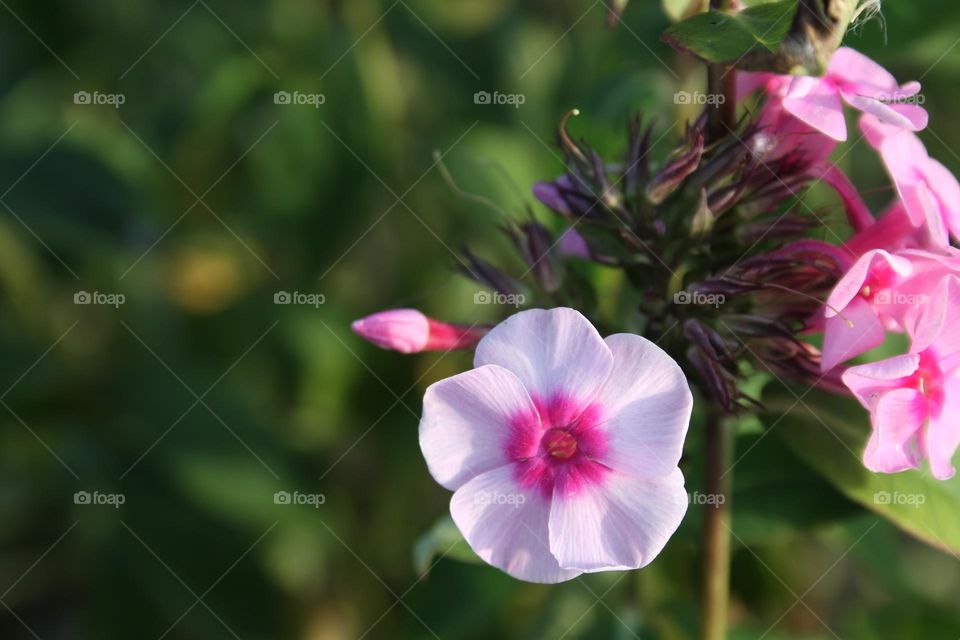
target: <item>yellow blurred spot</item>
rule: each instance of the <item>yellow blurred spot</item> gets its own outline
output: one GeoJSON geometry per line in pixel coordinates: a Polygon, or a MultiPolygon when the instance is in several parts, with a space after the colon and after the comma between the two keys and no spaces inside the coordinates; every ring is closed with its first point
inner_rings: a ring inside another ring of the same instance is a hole
{"type": "Polygon", "coordinates": [[[171,276],[169,280],[169,295],[176,304],[188,312],[199,314],[211,314],[219,312],[231,305],[241,293],[243,288],[242,266],[235,256],[222,251],[199,248],[189,248],[180,251],[171,264],[171,276]]]}

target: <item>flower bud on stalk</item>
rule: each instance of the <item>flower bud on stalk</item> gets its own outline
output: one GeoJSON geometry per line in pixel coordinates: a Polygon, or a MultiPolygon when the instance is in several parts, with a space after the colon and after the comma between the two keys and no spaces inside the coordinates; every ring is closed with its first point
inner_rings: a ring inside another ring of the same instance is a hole
{"type": "Polygon", "coordinates": [[[393,309],[379,312],[353,322],[352,327],[353,331],[366,340],[382,348],[408,354],[426,351],[443,351],[472,349],[490,329],[485,327],[451,324],[435,320],[414,309],[393,309]]]}

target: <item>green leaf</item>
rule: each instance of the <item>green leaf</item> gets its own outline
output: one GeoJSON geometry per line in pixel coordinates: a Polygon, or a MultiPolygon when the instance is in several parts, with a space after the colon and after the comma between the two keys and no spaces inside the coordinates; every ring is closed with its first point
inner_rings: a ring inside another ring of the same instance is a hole
{"type": "Polygon", "coordinates": [[[789,32],[793,16],[796,12],[797,4],[795,0],[785,0],[748,8],[738,12],[726,12],[712,11],[698,14],[669,27],[661,38],[676,49],[690,53],[709,63],[732,64],[758,52],[775,53],[789,32]]]}
{"type": "Polygon", "coordinates": [[[677,49],[694,55],[708,63],[733,66],[742,70],[813,75],[823,74],[834,52],[840,44],[861,0],[783,0],[753,5],[741,11],[710,11],[695,15],[666,29],[661,39],[677,49]]]}
{"type": "Polygon", "coordinates": [[[758,434],[737,437],[737,457],[744,456],[733,472],[733,528],[738,537],[746,542],[768,540],[777,535],[805,531],[862,514],[862,509],[843,494],[797,455],[782,439],[758,434]]]}
{"type": "Polygon", "coordinates": [[[870,432],[869,416],[853,399],[811,391],[798,402],[797,397],[777,383],[770,383],[762,401],[768,409],[760,416],[770,431],[784,439],[797,455],[851,499],[887,519],[903,530],[931,545],[955,555],[960,554],[960,475],[944,482],[934,479],[927,470],[907,471],[896,474],[880,474],[869,471],[862,464],[861,455],[870,432]]]}
{"type": "Polygon", "coordinates": [[[414,545],[413,552],[413,557],[415,569],[418,575],[425,576],[441,558],[449,558],[470,563],[480,563],[481,561],[469,546],[449,516],[445,516],[437,521],[430,530],[421,536],[414,545]]]}

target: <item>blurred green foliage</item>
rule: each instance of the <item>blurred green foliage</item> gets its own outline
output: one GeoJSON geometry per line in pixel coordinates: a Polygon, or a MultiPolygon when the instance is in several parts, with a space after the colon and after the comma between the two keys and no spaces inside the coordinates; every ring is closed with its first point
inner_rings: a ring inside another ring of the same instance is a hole
{"type": "MultiPolygon", "coordinates": [[[[505,258],[509,251],[490,211],[456,198],[433,165],[436,148],[463,189],[489,195],[508,211],[521,215],[532,181],[561,172],[552,132],[565,110],[582,109],[573,129],[611,155],[622,149],[625,118],[637,109],[656,119],[663,154],[680,130],[672,97],[679,81],[693,86],[702,76],[657,40],[668,22],[658,2],[634,0],[615,29],[605,31],[602,3],[539,0],[163,1],[5,1],[0,8],[0,334],[4,354],[0,438],[0,635],[4,638],[305,638],[688,638],[696,630],[700,509],[696,505],[661,558],[642,572],[593,576],[554,588],[519,583],[487,567],[440,558],[422,579],[415,568],[414,545],[446,513],[448,493],[429,479],[415,435],[422,391],[429,383],[470,366],[468,355],[404,357],[379,351],[349,334],[350,320],[385,307],[410,306],[453,320],[495,319],[498,309],[473,305],[475,286],[455,274],[455,252],[468,242],[481,256],[505,258]],[[524,94],[521,107],[474,104],[477,91],[524,94]],[[324,294],[320,307],[274,304],[279,291],[324,294]],[[124,295],[119,307],[74,304],[77,292],[124,295]],[[75,504],[74,493],[124,494],[123,506],[75,504]],[[323,505],[276,504],[275,493],[324,494],[323,505]],[[323,94],[323,105],[276,104],[274,94],[323,94]],[[123,96],[123,105],[75,103],[75,93],[123,96]]],[[[737,638],[951,638],[959,636],[957,562],[865,514],[814,474],[779,440],[745,428],[738,442],[732,617],[737,638]]],[[[960,6],[921,0],[886,6],[887,32],[872,21],[848,39],[904,79],[921,79],[932,124],[923,135],[933,155],[959,169],[960,129],[954,127],[960,54],[955,41],[960,6]]],[[[842,162],[878,208],[891,195],[879,163],[854,137],[842,162]]],[[[698,488],[698,461],[684,461],[692,492],[698,488]]],[[[619,284],[604,274],[604,290],[616,297],[619,284]]]]}

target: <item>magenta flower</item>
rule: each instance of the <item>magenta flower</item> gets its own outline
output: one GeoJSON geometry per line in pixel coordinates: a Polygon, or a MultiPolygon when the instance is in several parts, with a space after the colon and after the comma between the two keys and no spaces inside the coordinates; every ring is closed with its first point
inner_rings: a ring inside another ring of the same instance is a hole
{"type": "Polygon", "coordinates": [[[692,397],[679,365],[657,346],[636,334],[617,334],[604,339],[579,312],[566,308],[519,312],[493,329],[477,346],[474,369],[436,383],[427,388],[420,427],[420,443],[432,476],[453,493],[450,509],[454,521],[472,548],[483,560],[519,579],[543,583],[558,583],[588,572],[635,569],[646,565],[658,555],[678,526],[688,507],[683,478],[678,465],[692,409],[692,397]]]}
{"type": "Polygon", "coordinates": [[[916,131],[926,127],[928,116],[923,108],[914,104],[906,104],[901,101],[917,94],[920,89],[919,83],[913,82],[900,86],[888,71],[862,54],[850,48],[842,47],[835,52],[824,77],[800,76],[793,78],[783,100],[783,107],[797,118],[831,138],[840,141],[848,139],[843,109],[843,102],[865,113],[872,114],[882,121],[904,129],[916,131]]]}
{"type": "Polygon", "coordinates": [[[952,173],[943,165],[930,157],[924,145],[916,135],[909,131],[895,129],[885,125],[871,115],[861,119],[861,127],[867,139],[880,153],[883,161],[897,189],[898,194],[913,226],[926,229],[932,242],[941,247],[948,244],[948,230],[956,238],[960,238],[960,184],[952,173]]]}
{"type": "Polygon", "coordinates": [[[794,116],[784,108],[783,101],[787,94],[793,77],[768,73],[744,72],[737,74],[738,85],[737,89],[738,99],[742,99],[761,88],[767,99],[757,117],[755,126],[762,131],[762,159],[768,163],[788,155],[798,156],[811,165],[818,165],[824,163],[837,146],[837,142],[794,116]]]}
{"type": "Polygon", "coordinates": [[[826,318],[821,366],[824,371],[828,371],[838,364],[867,351],[883,342],[885,335],[885,328],[883,320],[884,304],[889,299],[892,289],[913,273],[913,265],[908,259],[893,255],[883,250],[873,250],[864,254],[838,283],[827,300],[825,314],[826,318]]]}
{"type": "Polygon", "coordinates": [[[910,353],[874,363],[852,367],[843,374],[843,380],[864,407],[870,411],[873,431],[864,454],[864,465],[873,471],[891,473],[919,467],[921,459],[928,459],[933,476],[942,480],[952,477],[955,471],[951,461],[960,441],[960,422],[956,419],[960,410],[960,325],[956,320],[960,311],[960,278],[948,275],[939,285],[928,307],[918,322],[910,353]]]}
{"type": "Polygon", "coordinates": [[[904,250],[893,254],[881,249],[865,252],[837,284],[828,298],[825,313],[826,318],[821,366],[824,372],[884,342],[886,331],[911,332],[919,316],[928,305],[935,289],[946,276],[960,273],[960,257],[954,250],[945,255],[921,250],[904,250]]]}
{"type": "Polygon", "coordinates": [[[443,351],[472,348],[488,332],[485,327],[458,325],[441,322],[433,319],[414,309],[393,309],[379,312],[353,322],[352,327],[353,331],[368,341],[383,348],[409,354],[425,351],[443,351]]]}

